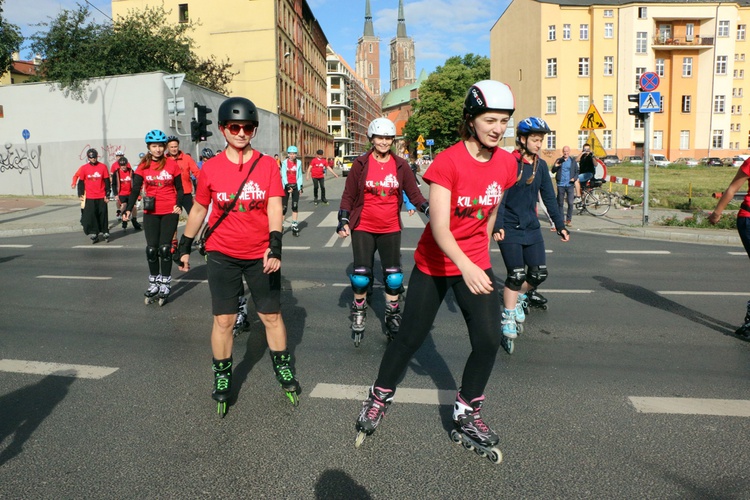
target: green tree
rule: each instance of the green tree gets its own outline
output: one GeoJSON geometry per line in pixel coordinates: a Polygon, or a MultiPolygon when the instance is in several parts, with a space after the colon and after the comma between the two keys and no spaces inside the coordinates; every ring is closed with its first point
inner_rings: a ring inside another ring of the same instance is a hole
{"type": "Polygon", "coordinates": [[[5,0],[0,0],[0,76],[10,69],[12,62],[12,56],[14,52],[18,52],[24,39],[18,26],[7,22],[2,14],[3,10],[2,6],[5,0]]]}
{"type": "Polygon", "coordinates": [[[416,140],[420,135],[434,140],[433,153],[447,148],[458,140],[458,128],[462,118],[463,103],[468,89],[473,83],[490,77],[490,58],[473,54],[448,58],[443,66],[439,66],[419,87],[419,100],[412,101],[413,113],[404,128],[404,134],[414,150],[416,146],[416,140]]]}
{"type": "Polygon", "coordinates": [[[37,25],[47,27],[46,31],[35,33],[32,37],[32,50],[43,57],[39,72],[40,78],[55,82],[64,93],[82,100],[90,78],[156,71],[165,71],[169,73],[185,73],[187,80],[225,94],[226,87],[236,73],[230,72],[230,62],[217,62],[213,56],[207,59],[198,58],[193,51],[195,44],[189,34],[194,28],[194,23],[172,23],[167,20],[167,13],[162,6],[131,12],[127,16],[118,18],[112,25],[102,24],[89,20],[90,12],[88,8],[79,4],[76,10],[64,10],[49,22],[37,25]]]}

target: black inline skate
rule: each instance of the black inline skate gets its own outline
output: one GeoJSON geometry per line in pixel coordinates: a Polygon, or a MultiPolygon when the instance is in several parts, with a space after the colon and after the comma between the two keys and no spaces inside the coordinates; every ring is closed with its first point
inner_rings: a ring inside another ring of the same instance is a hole
{"type": "Polygon", "coordinates": [[[291,228],[293,236],[298,237],[300,232],[299,226],[297,221],[292,221],[292,225],[291,228]]]}
{"type": "Polygon", "coordinates": [[[160,282],[158,297],[159,306],[162,306],[166,303],[171,292],[171,284],[172,276],[162,276],[160,282]]]}
{"type": "Polygon", "coordinates": [[[547,302],[549,301],[545,297],[538,293],[536,289],[534,289],[527,292],[528,299],[528,303],[530,307],[539,308],[544,310],[548,310],[547,302]]]}
{"type": "Polygon", "coordinates": [[[148,288],[144,294],[145,298],[145,304],[148,305],[158,300],[158,296],[160,288],[159,284],[161,280],[161,275],[149,275],[149,284],[148,288]]]}
{"type": "Polygon", "coordinates": [[[355,442],[355,448],[360,448],[366,437],[374,433],[381,420],[392,402],[395,391],[377,387],[371,386],[368,397],[362,404],[362,408],[355,425],[358,432],[355,442]]]}
{"type": "Polygon", "coordinates": [[[292,356],[288,350],[278,352],[270,351],[274,371],[277,379],[285,393],[286,396],[295,407],[299,405],[299,395],[301,392],[301,388],[293,373],[292,356]]]}
{"type": "Polygon", "coordinates": [[[747,310],[743,325],[738,328],[735,332],[735,336],[736,335],[745,339],[750,339],[750,300],[747,303],[747,310]]]}
{"type": "Polygon", "coordinates": [[[451,431],[451,438],[455,443],[463,445],[466,449],[471,450],[497,464],[502,461],[502,453],[496,446],[499,441],[497,434],[485,423],[480,414],[481,408],[485,398],[481,396],[466,404],[459,391],[454,407],[453,419],[456,428],[451,431]]]}
{"type": "Polygon", "coordinates": [[[359,299],[354,299],[351,308],[351,321],[352,337],[355,347],[359,347],[364,333],[367,305],[366,300],[357,301],[359,299]]]}
{"type": "Polygon", "coordinates": [[[233,336],[236,337],[249,328],[248,313],[247,307],[248,301],[245,296],[240,296],[237,317],[233,329],[233,336]]]}
{"type": "Polygon", "coordinates": [[[212,397],[217,403],[217,412],[221,418],[224,418],[228,408],[231,392],[232,365],[233,363],[231,355],[228,359],[222,360],[213,359],[212,367],[214,374],[214,385],[212,393],[212,397]]]}
{"type": "Polygon", "coordinates": [[[385,307],[385,315],[386,335],[389,341],[393,340],[399,332],[400,324],[402,319],[400,305],[398,300],[394,301],[389,301],[385,307]]]}

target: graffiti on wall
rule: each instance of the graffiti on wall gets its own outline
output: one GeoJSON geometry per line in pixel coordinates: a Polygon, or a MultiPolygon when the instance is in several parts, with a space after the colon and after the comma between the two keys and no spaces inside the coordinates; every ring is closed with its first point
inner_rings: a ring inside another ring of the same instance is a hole
{"type": "Polygon", "coordinates": [[[4,151],[0,150],[0,173],[16,170],[19,174],[31,168],[35,169],[39,169],[41,164],[41,145],[34,149],[29,150],[16,146],[11,143],[6,143],[4,147],[4,151]]]}
{"type": "Polygon", "coordinates": [[[87,151],[90,149],[96,149],[99,153],[100,161],[114,161],[115,154],[118,150],[126,153],[125,155],[127,157],[126,148],[120,145],[113,145],[111,144],[99,147],[88,144],[83,147],[79,153],[79,159],[84,162],[87,161],[87,151]]]}

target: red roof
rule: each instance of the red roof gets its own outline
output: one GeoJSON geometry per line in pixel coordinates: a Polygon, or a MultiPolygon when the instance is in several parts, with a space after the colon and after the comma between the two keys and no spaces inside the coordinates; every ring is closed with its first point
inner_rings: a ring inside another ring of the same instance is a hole
{"type": "Polygon", "coordinates": [[[36,67],[32,61],[13,61],[11,72],[31,76],[36,75],[36,67]]]}

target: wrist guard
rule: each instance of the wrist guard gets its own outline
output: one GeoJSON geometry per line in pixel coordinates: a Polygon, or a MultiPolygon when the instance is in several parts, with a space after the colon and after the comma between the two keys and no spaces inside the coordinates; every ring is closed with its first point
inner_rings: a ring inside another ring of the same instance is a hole
{"type": "Polygon", "coordinates": [[[268,256],[270,258],[275,258],[281,260],[282,250],[282,233],[279,231],[271,231],[269,235],[269,246],[270,252],[268,256]]]}
{"type": "Polygon", "coordinates": [[[569,231],[564,227],[561,229],[557,230],[557,234],[560,236],[564,236],[563,232],[567,233],[569,236],[569,231]]]}
{"type": "Polygon", "coordinates": [[[346,210],[340,209],[338,213],[338,225],[336,229],[337,233],[343,230],[345,225],[349,224],[349,220],[350,212],[346,210]]]}
{"type": "Polygon", "coordinates": [[[425,214],[428,218],[429,220],[429,202],[425,202],[420,205],[419,210],[425,214]]]}
{"type": "Polygon", "coordinates": [[[184,255],[190,255],[193,246],[194,238],[187,237],[183,234],[180,239],[178,246],[178,253],[180,257],[184,255]]]}

